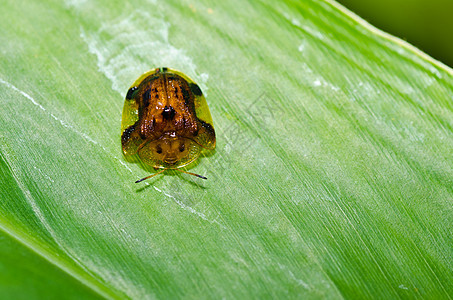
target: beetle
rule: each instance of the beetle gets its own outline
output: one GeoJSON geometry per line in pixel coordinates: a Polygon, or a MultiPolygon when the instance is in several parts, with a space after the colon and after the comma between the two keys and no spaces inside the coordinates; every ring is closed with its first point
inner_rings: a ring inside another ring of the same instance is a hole
{"type": "Polygon", "coordinates": [[[144,163],[161,170],[151,175],[136,181],[138,183],[170,169],[176,170],[205,179],[206,177],[179,169],[195,161],[199,156],[203,149],[214,150],[216,143],[215,132],[211,115],[205,98],[200,88],[192,79],[180,72],[169,68],[157,68],[143,74],[135,81],[126,94],[122,116],[121,131],[122,131],[121,140],[124,157],[138,156],[144,163]]]}

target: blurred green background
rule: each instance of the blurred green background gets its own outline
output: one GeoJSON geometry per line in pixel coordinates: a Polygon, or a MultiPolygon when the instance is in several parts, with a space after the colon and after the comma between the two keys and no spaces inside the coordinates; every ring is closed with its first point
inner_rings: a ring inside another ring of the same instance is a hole
{"type": "Polygon", "coordinates": [[[453,68],[453,0],[382,0],[378,1],[348,0],[337,0],[342,4],[375,26],[389,33],[397,36],[407,41],[435,58],[453,68]]]}

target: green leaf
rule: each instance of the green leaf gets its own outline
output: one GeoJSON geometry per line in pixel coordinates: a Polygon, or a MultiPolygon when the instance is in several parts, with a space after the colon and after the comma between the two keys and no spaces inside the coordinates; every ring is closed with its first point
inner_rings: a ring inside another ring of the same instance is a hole
{"type": "Polygon", "coordinates": [[[145,0],[126,2],[70,0],[6,1],[1,2],[0,69],[0,196],[0,298],[234,298],[380,298],[415,298],[450,299],[453,294],[453,152],[453,71],[401,41],[380,32],[336,4],[321,0],[271,2],[267,1],[182,2],[145,0]],[[126,162],[121,153],[120,128],[123,100],[130,84],[144,72],[164,65],[181,71],[196,80],[207,98],[217,135],[217,151],[201,159],[189,171],[208,176],[208,181],[172,171],[137,185],[134,181],[150,174],[137,164],[126,162]]]}

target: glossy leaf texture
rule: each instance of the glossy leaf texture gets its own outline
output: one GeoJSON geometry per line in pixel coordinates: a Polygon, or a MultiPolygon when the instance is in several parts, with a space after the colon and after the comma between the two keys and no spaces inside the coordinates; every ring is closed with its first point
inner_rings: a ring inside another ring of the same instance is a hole
{"type": "Polygon", "coordinates": [[[414,298],[450,299],[453,294],[453,168],[453,71],[407,44],[380,32],[333,2],[321,0],[288,1],[173,1],[141,0],[125,2],[71,0],[3,1],[0,5],[0,104],[0,231],[0,298],[124,298],[145,299],[194,298],[234,299],[377,298],[381,299],[414,298]],[[181,173],[170,172],[137,185],[134,181],[150,174],[138,164],[125,161],[121,151],[120,130],[123,101],[130,84],[142,73],[159,66],[178,69],[199,84],[208,102],[217,134],[217,149],[188,170],[209,177],[206,181],[181,173]]]}

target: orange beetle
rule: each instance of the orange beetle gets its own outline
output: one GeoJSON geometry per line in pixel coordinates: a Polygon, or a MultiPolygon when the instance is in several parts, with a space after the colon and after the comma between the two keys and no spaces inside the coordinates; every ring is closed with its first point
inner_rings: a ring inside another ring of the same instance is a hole
{"type": "Polygon", "coordinates": [[[157,68],[144,74],[136,80],[127,93],[124,105],[121,125],[122,135],[121,139],[123,152],[126,157],[137,155],[143,162],[162,170],[135,182],[140,182],[163,172],[168,169],[173,169],[205,179],[207,177],[177,169],[189,164],[198,158],[203,149],[215,150],[216,141],[212,118],[206,101],[199,86],[188,77],[180,72],[167,68],[157,68]]]}

